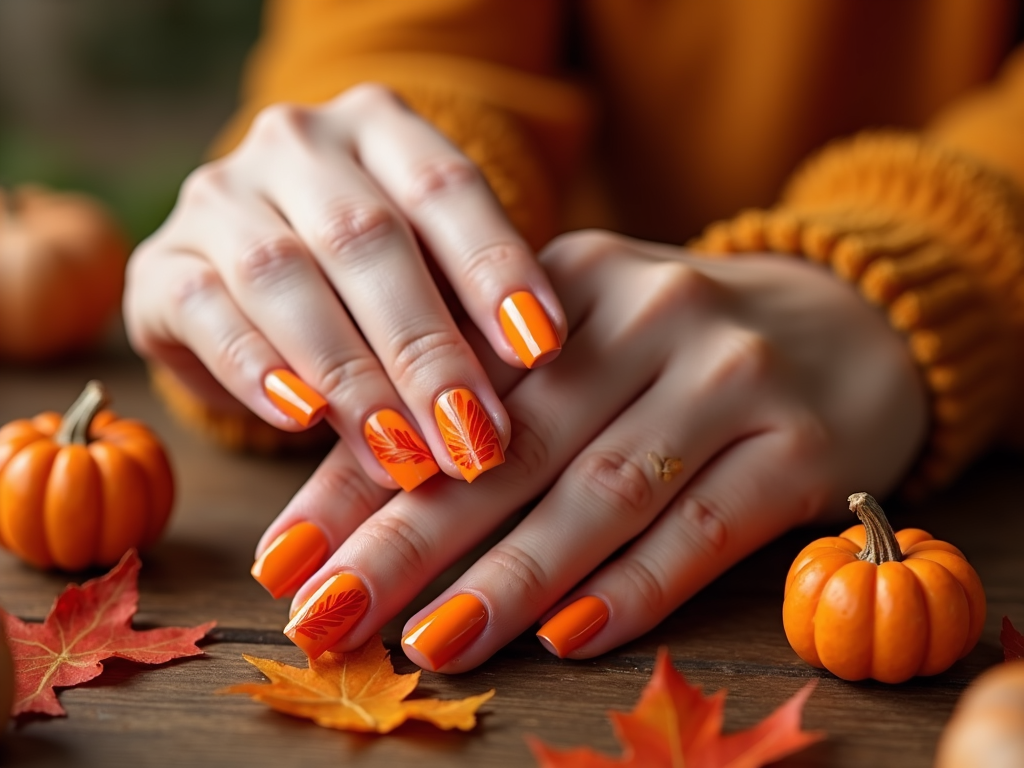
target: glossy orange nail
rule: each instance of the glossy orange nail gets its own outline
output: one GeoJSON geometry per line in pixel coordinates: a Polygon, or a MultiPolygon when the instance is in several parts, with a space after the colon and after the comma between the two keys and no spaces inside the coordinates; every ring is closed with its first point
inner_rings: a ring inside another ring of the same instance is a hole
{"type": "Polygon", "coordinates": [[[328,541],[319,527],[309,522],[299,522],[277,537],[251,567],[251,574],[275,599],[293,592],[315,572],[325,561],[328,551],[328,541]]]}
{"type": "Polygon", "coordinates": [[[499,318],[505,334],[518,356],[528,368],[533,368],[538,362],[544,362],[562,348],[557,334],[547,315],[533,294],[526,291],[519,291],[505,298],[500,305],[499,318]]]}
{"type": "Polygon", "coordinates": [[[597,633],[607,622],[609,614],[606,604],[598,598],[591,596],[586,596],[575,601],[560,611],[541,627],[536,635],[548,649],[562,658],[583,645],[597,633]]]}
{"type": "Polygon", "coordinates": [[[505,459],[496,430],[473,392],[465,388],[457,388],[444,392],[435,403],[435,417],[449,454],[467,482],[471,482],[482,473],[503,463],[505,459]]]}
{"type": "Polygon", "coordinates": [[[469,594],[459,594],[450,599],[417,624],[402,640],[403,645],[413,648],[427,660],[433,669],[437,670],[453,658],[458,652],[479,635],[486,626],[488,615],[485,607],[479,599],[469,594]]]}
{"type": "Polygon", "coordinates": [[[312,659],[316,659],[337,643],[347,634],[366,611],[369,600],[368,593],[361,580],[352,574],[342,573],[329,578],[303,605],[294,615],[285,628],[284,633],[312,659]]]}
{"type": "Polygon", "coordinates": [[[323,397],[293,373],[284,369],[277,369],[267,374],[264,379],[264,390],[268,397],[280,411],[294,419],[304,426],[308,426],[327,408],[327,402],[323,397]]]}
{"type": "Polygon", "coordinates": [[[438,472],[439,468],[428,448],[417,432],[401,414],[391,409],[384,409],[371,414],[364,426],[364,435],[375,456],[382,466],[404,491],[410,491],[438,472]]]}

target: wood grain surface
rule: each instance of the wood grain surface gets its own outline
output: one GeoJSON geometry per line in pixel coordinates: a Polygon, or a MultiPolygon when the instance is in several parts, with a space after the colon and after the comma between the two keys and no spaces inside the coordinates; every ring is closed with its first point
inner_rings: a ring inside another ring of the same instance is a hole
{"type": "MultiPolygon", "coordinates": [[[[332,731],[273,712],[242,697],[214,695],[221,687],[262,677],[240,658],[243,652],[301,665],[304,657],[280,632],[287,619],[287,601],[275,602],[247,575],[257,538],[316,465],[317,458],[269,459],[227,454],[176,426],[151,395],[144,367],[118,344],[94,359],[42,369],[0,368],[0,423],[70,404],[87,378],[102,378],[108,385],[120,414],[148,420],[169,444],[178,477],[179,496],[169,533],[144,559],[137,626],[194,624],[215,618],[219,626],[205,642],[207,657],[148,668],[114,660],[96,681],[59,694],[69,716],[61,719],[21,719],[0,744],[0,764],[15,766],[417,766],[533,766],[523,736],[532,733],[558,746],[586,744],[616,755],[620,752],[604,712],[630,709],[649,676],[657,646],[667,646],[678,670],[710,692],[727,687],[726,730],[748,727],[760,720],[810,679],[820,681],[805,711],[805,728],[826,730],[829,738],[779,765],[874,768],[930,766],[939,734],[962,690],[981,670],[1001,660],[997,633],[1004,614],[1024,626],[1023,485],[1018,456],[990,456],[942,497],[919,509],[890,509],[896,526],[921,526],[963,549],[984,580],[990,611],[980,646],[945,674],[896,686],[844,682],[806,665],[788,647],[781,626],[782,583],[791,558],[813,537],[837,532],[837,527],[793,532],[736,566],[649,634],[605,656],[584,662],[559,661],[544,651],[528,632],[475,671],[454,677],[423,673],[421,689],[439,697],[460,697],[497,689],[474,733],[447,733],[414,722],[383,738],[332,731]]],[[[0,551],[0,606],[24,619],[41,619],[69,576],[35,571],[0,551]]],[[[457,565],[383,630],[385,643],[395,650],[403,621],[468,564],[457,565]]],[[[399,672],[414,669],[398,650],[393,659],[399,672]]]]}

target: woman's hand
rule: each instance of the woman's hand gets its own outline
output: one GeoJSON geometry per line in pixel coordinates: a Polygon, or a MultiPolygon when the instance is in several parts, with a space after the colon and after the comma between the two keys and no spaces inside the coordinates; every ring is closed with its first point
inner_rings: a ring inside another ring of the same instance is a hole
{"type": "Polygon", "coordinates": [[[783,532],[842,505],[854,489],[883,495],[903,477],[920,446],[926,429],[925,394],[902,340],[852,288],[815,265],[778,256],[748,256],[719,261],[689,257],[679,250],[594,232],[558,238],[540,257],[565,305],[572,333],[561,356],[548,367],[499,384],[515,433],[504,465],[475,485],[433,483],[387,502],[362,479],[343,443],[338,446],[262,538],[261,560],[292,574],[286,563],[312,562],[297,533],[311,524],[325,532],[331,553],[322,567],[298,589],[287,634],[314,657],[330,647],[356,648],[407,605],[425,585],[531,499],[541,499],[519,524],[405,627],[404,650],[419,666],[449,672],[471,669],[539,620],[559,612],[540,632],[546,646],[560,656],[590,657],[643,634],[730,565],[783,532]]]}
{"type": "Polygon", "coordinates": [[[410,489],[441,468],[453,477],[470,479],[499,462],[510,437],[509,416],[452,316],[429,268],[436,265],[448,280],[456,298],[495,354],[509,366],[537,366],[556,355],[567,328],[563,310],[543,270],[508,220],[476,166],[382,86],[363,85],[316,109],[281,105],[264,110],[237,151],[195,171],[184,184],[176,207],[163,227],[137,250],[130,263],[124,314],[134,348],[165,365],[202,398],[221,408],[238,407],[236,399],[275,427],[294,432],[318,420],[320,408],[369,476],[383,487],[410,489]],[[484,443],[451,457],[442,428],[458,433],[465,425],[451,422],[453,391],[475,404],[484,443]]]}

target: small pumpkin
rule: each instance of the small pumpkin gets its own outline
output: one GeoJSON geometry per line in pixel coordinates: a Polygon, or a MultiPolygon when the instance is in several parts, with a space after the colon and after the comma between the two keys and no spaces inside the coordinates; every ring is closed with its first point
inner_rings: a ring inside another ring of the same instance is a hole
{"type": "Polygon", "coordinates": [[[1024,661],[1011,661],[999,665],[987,671],[971,684],[961,698],[939,741],[935,768],[1017,768],[1024,765],[1024,661]]]}
{"type": "Polygon", "coordinates": [[[3,610],[0,608],[0,740],[3,737],[13,705],[14,687],[14,677],[13,662],[4,631],[3,616],[3,610]]]}
{"type": "Polygon", "coordinates": [[[147,426],[137,420],[121,419],[111,411],[102,409],[108,400],[102,383],[93,380],[63,417],[51,411],[32,418],[14,421],[0,428],[0,544],[24,560],[40,568],[56,567],[73,572],[93,565],[112,566],[130,548],[145,548],[157,541],[170,515],[174,494],[172,473],[164,448],[147,426]]]}
{"type": "Polygon", "coordinates": [[[98,339],[120,303],[129,244],[111,214],[97,201],[87,195],[55,192],[41,187],[24,186],[13,190],[0,189],[0,359],[28,362],[48,360],[88,346],[98,339]]]}
{"type": "Polygon", "coordinates": [[[894,533],[880,505],[866,492],[849,496],[850,508],[863,523],[844,531],[840,536],[818,539],[803,549],[793,563],[786,578],[783,618],[786,636],[797,655],[813,666],[824,668],[845,680],[873,679],[890,684],[942,672],[972,649],[982,633],[986,609],[985,595],[979,577],[957,548],[913,527],[894,533]]]}

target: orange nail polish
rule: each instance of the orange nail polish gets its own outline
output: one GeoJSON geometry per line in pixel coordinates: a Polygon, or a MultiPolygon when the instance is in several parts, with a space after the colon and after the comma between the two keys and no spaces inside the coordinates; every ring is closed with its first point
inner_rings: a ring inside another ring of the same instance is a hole
{"type": "Polygon", "coordinates": [[[315,572],[325,561],[328,551],[328,541],[319,527],[309,522],[301,522],[292,526],[274,540],[252,566],[251,574],[275,599],[293,592],[315,572]]]}
{"type": "Polygon", "coordinates": [[[473,392],[465,388],[456,388],[442,393],[435,403],[435,417],[445,443],[451,457],[467,482],[471,482],[482,473],[504,462],[504,456],[496,430],[473,392]]]}
{"type": "Polygon", "coordinates": [[[545,646],[559,657],[563,658],[576,649],[582,646],[598,632],[606,623],[609,615],[607,605],[601,599],[591,596],[586,596],[575,601],[560,611],[541,627],[537,635],[545,646]]]}
{"type": "Polygon", "coordinates": [[[329,578],[303,605],[294,615],[285,628],[284,633],[312,659],[316,659],[337,643],[347,634],[366,611],[369,600],[368,593],[361,580],[352,574],[342,573],[329,578]]]}
{"type": "Polygon", "coordinates": [[[364,435],[377,460],[404,491],[409,492],[439,471],[439,467],[421,437],[401,414],[391,409],[384,409],[371,414],[364,426],[364,435]]]}
{"type": "Polygon", "coordinates": [[[435,671],[452,659],[458,652],[479,635],[486,626],[488,615],[483,603],[473,595],[464,593],[455,596],[443,604],[416,625],[402,640],[403,646],[410,646],[426,658],[435,671]]]}
{"type": "Polygon", "coordinates": [[[308,426],[327,408],[327,402],[323,397],[293,373],[284,369],[278,369],[268,373],[263,380],[264,390],[268,397],[280,411],[294,419],[304,426],[308,426]]]}
{"type": "Polygon", "coordinates": [[[562,347],[557,334],[547,315],[533,294],[526,291],[519,291],[505,298],[500,305],[499,316],[502,327],[506,336],[519,357],[528,368],[533,368],[539,361],[543,362],[562,347]]]}

